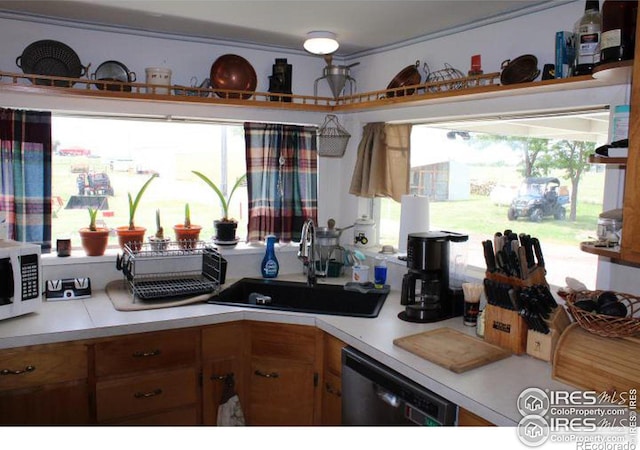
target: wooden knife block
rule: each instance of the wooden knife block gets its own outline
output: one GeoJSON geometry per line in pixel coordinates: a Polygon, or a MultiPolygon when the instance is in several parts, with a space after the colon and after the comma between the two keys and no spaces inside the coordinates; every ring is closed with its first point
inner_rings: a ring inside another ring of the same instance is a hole
{"type": "Polygon", "coordinates": [[[528,328],[526,323],[522,317],[515,311],[508,310],[500,307],[488,304],[485,308],[484,317],[485,322],[484,335],[484,339],[489,343],[497,345],[514,353],[519,355],[525,353],[527,345],[527,334],[528,328]]]}
{"type": "MultiPolygon", "coordinates": [[[[524,319],[519,315],[517,311],[508,310],[495,305],[487,304],[484,314],[485,325],[484,338],[487,342],[497,345],[510,351],[515,354],[519,355],[525,353],[527,349],[527,338],[529,329],[524,319]]],[[[499,283],[508,284],[515,287],[522,288],[530,287],[536,285],[547,285],[544,267],[536,266],[529,274],[526,279],[508,276],[498,273],[486,272],[486,278],[499,283]]]]}
{"type": "Polygon", "coordinates": [[[545,334],[529,329],[527,335],[527,346],[526,353],[534,357],[549,362],[553,359],[553,355],[559,339],[565,329],[570,325],[571,321],[566,310],[563,306],[559,306],[554,309],[549,318],[545,320],[551,333],[545,334]]]}

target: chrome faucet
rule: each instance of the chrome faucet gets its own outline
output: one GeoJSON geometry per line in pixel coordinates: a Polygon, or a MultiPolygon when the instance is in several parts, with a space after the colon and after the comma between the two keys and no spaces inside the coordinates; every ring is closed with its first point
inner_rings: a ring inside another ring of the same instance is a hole
{"type": "Polygon", "coordinates": [[[307,284],[310,286],[315,286],[317,281],[315,270],[315,263],[316,231],[314,223],[312,219],[307,219],[304,223],[302,228],[300,245],[298,254],[298,258],[302,261],[303,265],[307,267],[307,284]]]}

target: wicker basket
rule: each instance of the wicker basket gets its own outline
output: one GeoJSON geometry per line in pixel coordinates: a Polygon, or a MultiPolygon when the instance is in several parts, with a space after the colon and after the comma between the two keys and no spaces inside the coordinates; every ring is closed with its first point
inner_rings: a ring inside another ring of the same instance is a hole
{"type": "Polygon", "coordinates": [[[327,115],[324,122],[318,131],[318,153],[320,156],[333,157],[341,157],[343,156],[350,138],[350,134],[340,125],[336,116],[334,115],[327,115]]]}
{"type": "Polygon", "coordinates": [[[603,291],[595,290],[597,291],[577,291],[569,293],[566,298],[566,303],[569,311],[579,325],[586,330],[598,335],[605,337],[627,337],[640,335],[640,298],[629,294],[615,292],[620,302],[626,306],[628,312],[626,317],[617,317],[601,314],[586,311],[574,305],[575,302],[582,300],[596,300],[603,291]]]}

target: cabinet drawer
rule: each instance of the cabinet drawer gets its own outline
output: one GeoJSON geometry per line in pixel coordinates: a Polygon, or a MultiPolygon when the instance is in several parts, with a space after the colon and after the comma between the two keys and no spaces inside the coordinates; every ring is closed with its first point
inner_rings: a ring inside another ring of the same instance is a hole
{"type": "Polygon", "coordinates": [[[197,379],[196,369],[186,368],[104,381],[98,381],[96,385],[97,420],[103,422],[119,418],[195,404],[198,396],[197,379]]]}
{"type": "Polygon", "coordinates": [[[152,426],[192,426],[199,425],[198,414],[197,408],[194,406],[182,408],[155,414],[151,414],[127,420],[118,421],[117,425],[129,425],[152,426]]]}
{"type": "Polygon", "coordinates": [[[259,323],[251,323],[251,356],[266,356],[272,358],[278,358],[304,361],[313,363],[315,358],[316,328],[307,326],[283,324],[259,323]]]}
{"type": "Polygon", "coordinates": [[[207,327],[202,330],[202,351],[203,359],[218,359],[231,356],[240,357],[244,352],[244,346],[248,329],[242,322],[231,322],[207,327]]]}
{"type": "Polygon", "coordinates": [[[64,343],[24,347],[0,351],[0,391],[82,379],[87,378],[87,349],[84,344],[72,343],[64,343]]]}
{"type": "Polygon", "coordinates": [[[168,331],[128,336],[96,344],[95,352],[96,377],[119,374],[124,374],[162,368],[190,365],[194,364],[197,358],[198,330],[184,330],[168,331]]]}

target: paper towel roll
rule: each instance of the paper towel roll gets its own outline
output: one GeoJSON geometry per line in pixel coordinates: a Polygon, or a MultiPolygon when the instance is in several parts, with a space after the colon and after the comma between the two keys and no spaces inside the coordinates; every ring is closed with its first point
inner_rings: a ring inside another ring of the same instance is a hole
{"type": "Polygon", "coordinates": [[[399,253],[407,253],[407,235],[410,233],[429,231],[430,227],[429,218],[429,206],[428,197],[415,195],[403,195],[401,198],[401,212],[400,223],[399,242],[398,249],[399,253]]]}

